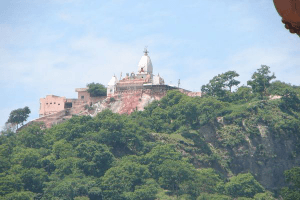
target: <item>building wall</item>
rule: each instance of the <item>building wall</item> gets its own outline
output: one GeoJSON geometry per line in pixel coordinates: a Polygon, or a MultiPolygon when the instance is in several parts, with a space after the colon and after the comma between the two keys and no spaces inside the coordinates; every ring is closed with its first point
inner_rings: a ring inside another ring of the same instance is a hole
{"type": "Polygon", "coordinates": [[[109,85],[107,88],[107,96],[110,96],[114,94],[115,92],[116,87],[113,85],[109,85]]]}
{"type": "Polygon", "coordinates": [[[75,99],[74,104],[75,105],[81,105],[85,104],[90,105],[95,103],[107,97],[105,96],[95,97],[91,97],[89,92],[87,92],[87,88],[78,88],[74,91],[78,92],[78,99],[75,99]]]}
{"type": "Polygon", "coordinates": [[[78,100],[84,101],[88,102],[90,99],[90,93],[86,91],[82,91],[78,92],[78,100]]]}
{"type": "Polygon", "coordinates": [[[160,85],[164,84],[164,80],[159,76],[154,76],[153,79],[153,84],[156,85],[160,85]]]}
{"type": "Polygon", "coordinates": [[[61,97],[53,95],[47,95],[46,98],[40,98],[40,107],[39,116],[42,117],[46,115],[52,114],[63,110],[65,109],[64,107],[66,100],[66,98],[65,97],[61,97]]]}

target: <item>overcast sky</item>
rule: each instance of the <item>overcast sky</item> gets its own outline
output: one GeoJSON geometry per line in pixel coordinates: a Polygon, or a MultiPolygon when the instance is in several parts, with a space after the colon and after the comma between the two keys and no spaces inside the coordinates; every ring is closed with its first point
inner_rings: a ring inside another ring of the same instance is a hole
{"type": "Polygon", "coordinates": [[[181,81],[181,87],[194,91],[199,91],[201,86],[209,81],[214,76],[232,69],[240,74],[239,80],[244,84],[250,79],[252,73],[262,65],[269,65],[279,80],[296,85],[300,85],[300,38],[296,35],[292,35],[285,29],[280,17],[276,11],[272,0],[190,0],[107,0],[103,1],[81,0],[30,0],[26,1],[16,0],[0,0],[0,87],[1,91],[0,108],[0,126],[4,125],[7,120],[11,110],[28,106],[31,110],[30,120],[38,118],[39,98],[52,94],[72,98],[76,97],[75,88],[85,87],[87,83],[98,82],[106,85],[114,73],[118,78],[121,72],[137,72],[137,65],[143,53],[144,46],[148,46],[155,74],[159,73],[168,84],[176,84],[179,78],[181,81]]]}

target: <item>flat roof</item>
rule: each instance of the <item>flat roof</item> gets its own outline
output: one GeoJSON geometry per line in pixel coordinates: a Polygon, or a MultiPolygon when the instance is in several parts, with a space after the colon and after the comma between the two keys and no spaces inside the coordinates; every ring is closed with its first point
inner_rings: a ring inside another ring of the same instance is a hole
{"type": "Polygon", "coordinates": [[[76,87],[75,92],[81,92],[86,91],[90,88],[77,88],[76,87]]]}

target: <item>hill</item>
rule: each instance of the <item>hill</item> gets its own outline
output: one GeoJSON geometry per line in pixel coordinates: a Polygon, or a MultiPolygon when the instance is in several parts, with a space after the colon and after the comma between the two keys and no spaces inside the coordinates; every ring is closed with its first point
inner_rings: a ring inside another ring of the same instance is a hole
{"type": "Polygon", "coordinates": [[[8,130],[0,138],[0,194],[3,199],[70,199],[81,200],[110,199],[114,200],[123,199],[232,199],[276,199],[281,195],[286,199],[299,199],[299,165],[300,160],[299,129],[300,122],[299,117],[300,104],[299,88],[276,80],[268,86],[268,97],[243,86],[238,88],[236,92],[227,91],[219,95],[206,95],[202,97],[190,97],[178,91],[170,91],[160,101],[154,101],[146,107],[144,111],[134,111],[131,115],[114,113],[109,110],[105,110],[95,116],[74,116],[70,119],[49,129],[43,129],[41,124],[35,123],[23,129],[16,134],[8,130]],[[281,98],[268,98],[269,95],[279,95],[281,98]]]}

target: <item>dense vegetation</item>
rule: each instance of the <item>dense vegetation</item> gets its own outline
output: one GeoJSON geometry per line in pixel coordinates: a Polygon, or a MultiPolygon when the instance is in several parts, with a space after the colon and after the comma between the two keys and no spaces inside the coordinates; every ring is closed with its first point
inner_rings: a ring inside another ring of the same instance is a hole
{"type": "Polygon", "coordinates": [[[230,200],[234,199],[243,200],[271,200],[280,195],[286,199],[300,199],[300,168],[294,168],[285,172],[287,186],[280,190],[268,191],[259,181],[259,176],[251,171],[251,168],[236,170],[236,160],[246,157],[254,157],[256,163],[270,162],[274,157],[263,143],[253,143],[258,139],[262,138],[264,134],[284,140],[292,138],[295,148],[290,153],[293,160],[299,157],[300,150],[299,139],[299,116],[300,102],[298,97],[300,88],[278,81],[268,84],[262,82],[266,88],[255,91],[250,87],[243,86],[238,88],[233,93],[232,88],[239,84],[232,79],[239,75],[230,71],[230,79],[222,74],[212,80],[218,80],[218,85],[212,81],[202,88],[212,91],[201,97],[189,97],[177,91],[169,91],[167,95],[159,101],[154,101],[141,112],[137,111],[128,116],[115,114],[108,110],[103,111],[93,118],[89,116],[74,116],[66,122],[56,125],[49,129],[42,129],[40,124],[34,124],[23,129],[17,133],[7,130],[0,137],[0,196],[4,199],[24,200],[29,199],[55,199],[86,200],[90,199],[133,200],[175,199],[190,200],[230,200]],[[281,99],[270,100],[268,95],[282,95],[281,99]],[[250,150],[256,144],[256,151],[250,150]],[[263,134],[262,124],[265,129],[263,134]]]}
{"type": "Polygon", "coordinates": [[[97,83],[92,82],[92,83],[87,84],[88,90],[87,90],[90,94],[91,97],[93,97],[106,96],[107,94],[107,89],[103,84],[97,83]]]}

